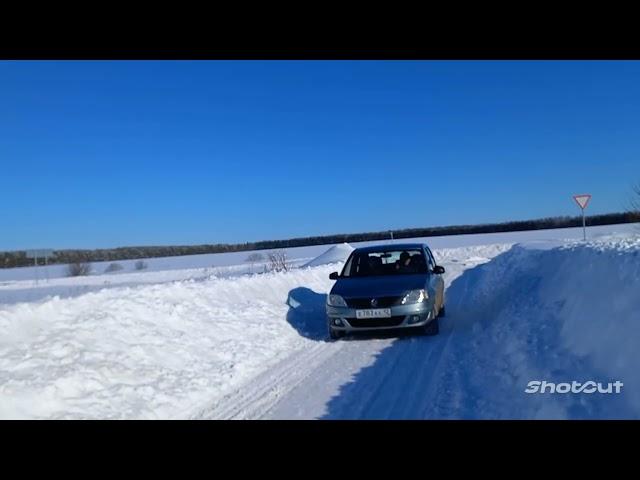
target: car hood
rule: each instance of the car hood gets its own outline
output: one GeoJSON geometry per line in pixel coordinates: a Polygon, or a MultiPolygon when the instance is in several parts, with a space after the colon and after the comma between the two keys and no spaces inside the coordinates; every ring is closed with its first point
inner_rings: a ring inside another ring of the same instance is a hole
{"type": "Polygon", "coordinates": [[[427,280],[427,274],[416,274],[414,275],[400,275],[378,276],[354,278],[341,278],[337,280],[330,293],[340,295],[347,298],[374,297],[389,296],[399,296],[405,293],[409,290],[425,288],[427,280]]]}

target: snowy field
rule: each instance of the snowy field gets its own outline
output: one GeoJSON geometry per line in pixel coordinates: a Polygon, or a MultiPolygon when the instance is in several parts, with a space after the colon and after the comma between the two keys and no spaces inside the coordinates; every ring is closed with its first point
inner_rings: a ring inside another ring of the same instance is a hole
{"type": "MultiPolygon", "coordinates": [[[[57,296],[62,298],[81,295],[93,291],[97,291],[107,288],[190,280],[202,280],[210,278],[228,278],[263,271],[264,263],[250,264],[245,261],[252,251],[243,252],[167,257],[144,259],[148,267],[143,271],[136,271],[134,266],[137,260],[92,263],[91,275],[84,277],[68,278],[66,265],[57,265],[0,269],[0,305],[5,304],[36,301],[57,296]],[[123,270],[113,273],[105,273],[106,268],[112,263],[122,264],[123,270]]],[[[512,244],[533,239],[542,240],[557,239],[570,240],[582,238],[582,228],[569,228],[537,231],[463,235],[394,240],[395,243],[412,242],[425,242],[433,249],[437,249],[496,244],[512,244]]],[[[293,267],[313,264],[314,259],[324,253],[331,245],[314,246],[283,249],[293,267]]],[[[589,237],[596,237],[613,232],[639,232],[640,228],[635,224],[588,227],[589,237]]],[[[352,243],[353,248],[390,242],[372,241],[352,243]]],[[[256,251],[265,256],[268,251],[256,251]]]]}
{"type": "Polygon", "coordinates": [[[572,229],[425,238],[445,270],[447,309],[438,337],[367,336],[327,342],[324,315],[325,297],[333,283],[327,276],[338,269],[352,248],[347,245],[307,247],[286,250],[294,268],[286,273],[257,274],[261,267],[244,263],[249,252],[149,259],[147,271],[135,272],[127,261],[123,273],[103,274],[105,265],[94,264],[94,276],[65,279],[63,266],[0,270],[0,418],[561,418],[640,418],[640,384],[635,381],[640,364],[638,314],[640,307],[640,225],[588,227],[589,243],[581,242],[582,229],[572,229]],[[525,389],[529,380],[624,382],[622,394],[526,394],[525,389]]]}

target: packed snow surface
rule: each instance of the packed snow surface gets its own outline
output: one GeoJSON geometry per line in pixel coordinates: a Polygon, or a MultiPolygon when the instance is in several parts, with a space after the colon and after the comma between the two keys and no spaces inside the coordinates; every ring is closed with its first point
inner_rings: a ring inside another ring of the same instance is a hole
{"type": "Polygon", "coordinates": [[[640,418],[640,387],[635,380],[640,364],[640,323],[640,236],[631,229],[612,226],[582,243],[577,235],[552,237],[548,232],[519,232],[518,240],[487,242],[497,234],[476,237],[475,244],[460,245],[461,239],[450,236],[450,246],[427,239],[439,264],[445,267],[447,313],[438,336],[366,335],[327,342],[324,313],[325,298],[333,283],[327,276],[338,269],[350,251],[347,245],[309,248],[295,258],[290,272],[251,274],[244,255],[226,266],[155,270],[78,278],[41,278],[37,286],[30,280],[8,279],[0,287],[0,418],[640,418]],[[621,394],[529,394],[524,391],[531,380],[555,382],[623,382],[621,394]]]}

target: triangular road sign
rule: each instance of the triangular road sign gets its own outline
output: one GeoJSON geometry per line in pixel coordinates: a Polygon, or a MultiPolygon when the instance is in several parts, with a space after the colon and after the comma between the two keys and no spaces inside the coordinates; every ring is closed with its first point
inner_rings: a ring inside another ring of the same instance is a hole
{"type": "Polygon", "coordinates": [[[574,195],[573,197],[574,199],[581,209],[585,209],[587,206],[591,198],[591,194],[582,194],[580,195],[574,195]]]}

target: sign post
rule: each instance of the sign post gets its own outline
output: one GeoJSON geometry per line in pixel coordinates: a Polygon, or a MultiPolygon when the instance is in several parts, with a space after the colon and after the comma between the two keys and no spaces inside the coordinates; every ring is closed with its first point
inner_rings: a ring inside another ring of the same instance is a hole
{"type": "MultiPolygon", "coordinates": [[[[53,257],[54,253],[52,249],[36,249],[32,250],[26,250],[26,258],[34,258],[34,266],[37,267],[38,265],[38,258],[44,258],[45,266],[48,264],[48,258],[53,257]]],[[[36,267],[36,285],[38,282],[38,270],[36,267]]]]}
{"type": "Polygon", "coordinates": [[[591,198],[591,194],[582,194],[578,195],[574,195],[573,197],[576,202],[581,209],[582,214],[583,234],[583,240],[586,241],[586,231],[585,214],[585,210],[591,198]]]}
{"type": "Polygon", "coordinates": [[[32,250],[26,250],[26,258],[34,258],[34,266],[37,266],[37,258],[44,258],[45,262],[45,266],[47,264],[47,260],[54,255],[53,250],[49,249],[36,249],[32,250]]]}

